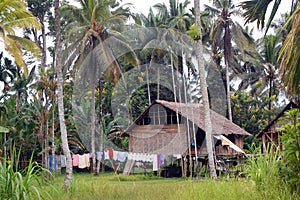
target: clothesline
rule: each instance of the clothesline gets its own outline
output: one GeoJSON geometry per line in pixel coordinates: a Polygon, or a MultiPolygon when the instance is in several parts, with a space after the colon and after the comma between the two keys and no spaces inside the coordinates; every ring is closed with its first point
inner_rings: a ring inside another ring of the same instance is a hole
{"type": "MultiPolygon", "coordinates": [[[[95,152],[94,156],[92,153],[87,153],[82,155],[78,154],[72,154],[72,165],[73,167],[77,167],[81,169],[88,168],[90,167],[90,159],[94,157],[99,161],[111,160],[111,159],[117,162],[121,162],[122,163],[128,160],[143,162],[148,162],[153,164],[153,171],[157,171],[160,166],[164,163],[164,159],[168,156],[172,156],[173,158],[180,159],[182,155],[178,154],[169,155],[157,154],[134,153],[130,152],[118,151],[111,149],[110,150],[106,150],[102,152],[95,152]]],[[[66,157],[63,155],[55,155],[54,160],[54,170],[62,170],[60,169],[66,167],[66,157]]],[[[52,155],[50,155],[49,158],[49,165],[51,171],[52,169],[52,155]]]]}

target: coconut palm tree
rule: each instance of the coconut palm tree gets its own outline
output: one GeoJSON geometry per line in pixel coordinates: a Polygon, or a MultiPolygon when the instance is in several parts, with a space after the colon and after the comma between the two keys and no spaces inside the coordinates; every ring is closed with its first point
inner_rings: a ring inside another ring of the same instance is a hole
{"type": "MultiPolygon", "coordinates": [[[[286,22],[285,27],[289,26],[292,22],[292,28],[290,29],[280,52],[278,61],[280,64],[280,70],[283,81],[287,89],[287,93],[295,95],[299,94],[300,73],[299,60],[299,54],[297,51],[299,48],[298,37],[299,39],[299,29],[300,25],[298,17],[299,17],[300,1],[298,0],[293,0],[291,4],[291,15],[288,21],[286,22]]],[[[245,11],[243,15],[247,22],[252,22],[257,21],[257,24],[262,30],[265,26],[266,11],[272,1],[268,0],[263,0],[259,1],[255,0],[251,0],[240,3],[240,5],[245,11]]],[[[270,26],[281,2],[282,1],[275,1],[272,10],[271,14],[266,26],[266,34],[270,26]]]]}
{"type": "Polygon", "coordinates": [[[46,22],[47,16],[51,15],[51,9],[53,6],[53,0],[28,0],[28,7],[30,12],[37,18],[41,25],[40,32],[41,30],[41,34],[39,33],[37,29],[33,28],[29,31],[34,35],[34,40],[40,49],[42,54],[41,63],[41,71],[43,72],[45,69],[47,61],[47,39],[46,34],[47,36],[46,30],[47,30],[46,26],[46,22]]]}
{"type": "Polygon", "coordinates": [[[235,7],[231,0],[214,0],[212,4],[216,7],[213,7],[206,5],[206,10],[214,16],[217,16],[217,18],[214,22],[213,26],[211,30],[210,35],[212,42],[212,52],[214,60],[220,62],[216,64],[221,65],[219,57],[223,54],[225,66],[226,76],[226,83],[227,103],[228,117],[232,122],[232,116],[230,98],[230,75],[229,68],[238,68],[238,65],[234,61],[233,57],[233,53],[232,42],[236,42],[235,43],[242,54],[246,48],[251,48],[251,46],[254,42],[253,41],[246,31],[244,31],[240,25],[232,19],[232,15],[242,15],[235,7]]]}
{"type": "Polygon", "coordinates": [[[13,65],[11,60],[8,59],[3,56],[3,52],[1,52],[0,55],[0,83],[1,81],[4,85],[3,93],[5,93],[9,91],[11,86],[10,85],[11,81],[12,83],[14,79],[15,79],[17,75],[17,71],[16,66],[13,65]]]}
{"type": "MultiPolygon", "coordinates": [[[[149,27],[152,33],[147,35],[147,39],[142,40],[144,48],[142,52],[149,58],[146,62],[150,62],[150,68],[153,63],[168,64],[171,62],[171,58],[174,61],[171,66],[176,68],[176,71],[174,70],[177,74],[177,90],[180,83],[179,77],[179,72],[183,73],[183,64],[184,50],[180,48],[180,46],[184,47],[185,46],[183,38],[178,37],[181,33],[185,33],[190,27],[192,20],[192,16],[187,9],[187,8],[190,3],[191,2],[187,1],[180,3],[176,0],[169,0],[169,7],[164,3],[159,3],[154,5],[153,8],[158,12],[155,15],[151,7],[149,11],[148,17],[142,14],[138,14],[134,16],[136,24],[144,26],[149,27]],[[164,47],[168,48],[167,42],[168,43],[173,52],[170,53],[173,55],[169,56],[166,52],[168,49],[164,50],[158,49],[149,50],[147,47],[155,44],[160,47],[166,46],[164,47]]],[[[160,90],[159,87],[160,67],[157,70],[157,98],[160,98],[159,94],[160,90]]],[[[175,98],[181,100],[181,96],[182,94],[178,91],[174,91],[174,94],[178,93],[175,98]]],[[[150,90],[148,88],[148,95],[149,103],[151,103],[150,90]]]]}
{"type": "Polygon", "coordinates": [[[16,111],[19,112],[22,103],[22,99],[26,101],[29,99],[27,98],[29,93],[28,89],[30,84],[31,84],[34,79],[35,73],[35,67],[33,67],[30,72],[28,76],[26,78],[25,74],[22,74],[19,67],[18,69],[17,67],[17,79],[14,83],[11,89],[16,92],[17,98],[16,107],[16,111]],[[23,95],[23,99],[22,97],[23,95]]]}
{"type": "MultiPolygon", "coordinates": [[[[207,85],[205,75],[205,69],[203,53],[203,48],[202,44],[201,35],[200,34],[198,39],[197,37],[196,43],[196,47],[195,51],[198,65],[200,80],[200,85],[202,97],[204,108],[205,119],[205,123],[206,131],[205,129],[206,137],[206,142],[208,155],[209,169],[210,174],[213,179],[217,178],[215,165],[213,148],[212,137],[212,126],[210,113],[210,109],[208,96],[207,85]]],[[[201,31],[200,12],[200,0],[194,0],[195,16],[196,28],[201,31]]]]}
{"type": "Polygon", "coordinates": [[[278,55],[281,47],[281,35],[277,34],[278,35],[267,35],[263,38],[258,41],[258,47],[259,55],[256,59],[258,60],[251,62],[247,62],[242,65],[240,72],[236,75],[242,79],[238,89],[241,90],[248,89],[250,86],[252,95],[267,95],[270,99],[273,94],[278,94],[279,84],[277,79],[278,75],[278,71],[279,65],[277,62],[278,55]]]}
{"type": "Polygon", "coordinates": [[[0,36],[4,44],[5,49],[14,57],[17,65],[23,67],[25,77],[29,76],[28,75],[28,70],[25,62],[23,58],[22,49],[31,52],[34,56],[39,57],[40,51],[36,44],[30,40],[23,37],[16,36],[16,29],[21,28],[34,28],[39,29],[41,26],[37,19],[26,9],[27,7],[25,2],[20,0],[2,0],[0,3],[0,10],[1,14],[0,19],[0,36]]]}
{"type": "Polygon", "coordinates": [[[62,57],[61,40],[60,19],[60,2],[59,0],[55,0],[54,6],[55,10],[55,19],[56,41],[56,46],[55,50],[56,64],[55,68],[57,73],[57,97],[58,105],[59,117],[61,134],[62,146],[63,152],[66,157],[66,172],[63,187],[66,187],[70,185],[72,177],[72,160],[68,144],[67,131],[65,121],[64,112],[63,91],[63,83],[62,62],[62,57]]]}
{"type": "Polygon", "coordinates": [[[287,92],[299,97],[300,87],[300,55],[299,48],[300,50],[299,40],[300,36],[299,32],[300,26],[300,19],[299,21],[300,13],[300,1],[298,1],[297,6],[297,7],[286,23],[285,27],[286,26],[290,23],[292,23],[292,27],[286,38],[282,48],[281,49],[279,54],[280,64],[280,71],[285,85],[287,89],[287,92]]]}
{"type": "MultiPolygon", "coordinates": [[[[74,60],[76,60],[75,68],[80,66],[85,61],[88,67],[81,69],[85,75],[82,81],[90,87],[91,105],[91,125],[90,129],[91,133],[91,152],[95,154],[96,148],[95,140],[96,126],[95,99],[95,93],[96,83],[102,79],[104,75],[110,75],[116,82],[121,72],[118,63],[114,57],[114,51],[118,51],[118,49],[131,49],[124,41],[125,39],[120,33],[123,29],[125,22],[129,15],[129,9],[125,7],[117,7],[118,3],[117,1],[110,1],[106,0],[102,1],[98,0],[76,0],[81,6],[80,8],[73,6],[66,6],[63,10],[65,15],[69,16],[70,24],[65,28],[68,30],[68,34],[66,42],[65,54],[66,65],[71,66],[74,60]],[[111,44],[109,45],[104,41],[108,38],[110,38],[111,44]],[[104,71],[105,66],[109,68],[109,70],[104,71]],[[89,54],[88,60],[83,59],[89,54]]],[[[103,151],[102,134],[102,121],[100,118],[99,121],[100,136],[97,137],[100,143],[96,146],[100,147],[99,151],[103,151]]],[[[134,53],[129,54],[125,59],[127,61],[136,64],[134,53]]],[[[95,175],[98,175],[96,164],[96,160],[94,156],[93,161],[93,168],[95,175]]],[[[101,93],[103,88],[98,88],[101,93]]],[[[101,114],[102,110],[99,111],[101,114]]]]}

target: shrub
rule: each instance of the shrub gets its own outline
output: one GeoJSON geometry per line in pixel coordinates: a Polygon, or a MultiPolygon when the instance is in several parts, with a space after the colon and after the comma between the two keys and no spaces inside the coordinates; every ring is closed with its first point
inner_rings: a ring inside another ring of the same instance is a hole
{"type": "Polygon", "coordinates": [[[284,114],[286,116],[281,119],[280,123],[285,124],[279,129],[284,133],[282,136],[282,142],[284,147],[282,153],[283,151],[283,160],[282,177],[285,182],[289,187],[292,193],[300,194],[300,186],[299,188],[300,182],[300,109],[292,109],[284,114]]]}
{"type": "Polygon", "coordinates": [[[3,159],[0,163],[0,199],[24,200],[27,199],[43,199],[39,190],[39,186],[41,186],[41,182],[39,177],[39,173],[46,170],[41,167],[37,163],[32,161],[32,156],[30,162],[27,168],[18,172],[18,161],[17,156],[13,156],[12,160],[3,159]]]}
{"type": "Polygon", "coordinates": [[[253,152],[259,156],[253,156],[248,158],[246,164],[245,169],[245,173],[247,177],[254,181],[259,190],[264,190],[273,186],[277,187],[279,185],[280,179],[279,175],[281,164],[281,157],[278,149],[272,145],[267,146],[267,150],[266,154],[262,154],[261,149],[255,148],[257,149],[253,152]]]}

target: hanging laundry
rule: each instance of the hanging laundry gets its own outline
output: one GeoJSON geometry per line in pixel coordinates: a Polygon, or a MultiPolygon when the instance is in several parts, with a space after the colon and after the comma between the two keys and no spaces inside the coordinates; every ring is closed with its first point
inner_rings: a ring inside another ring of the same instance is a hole
{"type": "Polygon", "coordinates": [[[64,167],[66,167],[66,156],[65,155],[61,155],[61,165],[62,169],[64,167]]]}
{"type": "Polygon", "coordinates": [[[173,154],[173,157],[179,159],[181,158],[181,154],[173,154]]]}
{"type": "Polygon", "coordinates": [[[108,160],[109,158],[108,151],[104,151],[104,160],[108,160]]]}
{"type": "Polygon", "coordinates": [[[141,154],[140,159],[140,161],[147,162],[152,162],[152,155],[148,154],[141,154]]]}
{"type": "Polygon", "coordinates": [[[79,162],[79,155],[77,154],[73,154],[72,159],[73,157],[72,164],[74,166],[78,166],[79,162]]]}
{"type": "Polygon", "coordinates": [[[56,170],[61,170],[61,155],[56,155],[56,159],[55,157],[56,163],[56,170]]]}
{"type": "Polygon", "coordinates": [[[51,156],[53,155],[49,155],[49,167],[51,171],[54,167],[54,171],[56,170],[56,156],[54,156],[54,158],[51,156]],[[53,168],[52,165],[52,160],[53,158],[54,160],[54,166],[53,168]]]}
{"type": "Polygon", "coordinates": [[[116,162],[118,155],[118,151],[113,150],[113,160],[115,160],[116,162]]]}
{"type": "Polygon", "coordinates": [[[109,151],[108,149],[108,154],[109,158],[112,158],[113,156],[113,150],[111,148],[109,151]]]}
{"type": "Polygon", "coordinates": [[[164,164],[164,160],[165,156],[161,154],[156,155],[158,156],[157,160],[158,158],[158,167],[159,167],[164,164]]]}
{"type": "Polygon", "coordinates": [[[158,165],[157,154],[153,154],[152,156],[153,166],[153,171],[158,171],[158,165]]]}
{"type": "Polygon", "coordinates": [[[134,155],[133,157],[133,155],[134,154],[129,152],[128,155],[128,160],[133,160],[134,155]]]}
{"type": "Polygon", "coordinates": [[[117,156],[117,160],[121,162],[124,162],[126,160],[128,153],[126,152],[118,152],[117,156]]]}
{"type": "Polygon", "coordinates": [[[90,165],[89,154],[85,154],[83,155],[79,155],[79,159],[78,168],[82,169],[85,168],[89,167],[90,165]]]}
{"type": "Polygon", "coordinates": [[[78,164],[78,168],[81,168],[82,169],[86,167],[85,163],[86,165],[84,155],[78,155],[79,159],[77,160],[79,160],[78,164]]]}
{"type": "Polygon", "coordinates": [[[86,166],[89,167],[90,167],[90,154],[84,154],[85,158],[86,166]]]}
{"type": "Polygon", "coordinates": [[[103,152],[97,152],[95,153],[96,155],[96,160],[101,161],[102,161],[104,157],[103,152]]]}

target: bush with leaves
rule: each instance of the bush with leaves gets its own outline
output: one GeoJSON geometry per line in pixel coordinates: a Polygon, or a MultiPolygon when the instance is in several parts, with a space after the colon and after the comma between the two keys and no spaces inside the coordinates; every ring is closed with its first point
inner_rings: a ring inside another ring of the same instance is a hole
{"type": "Polygon", "coordinates": [[[282,175],[283,179],[287,184],[290,188],[293,193],[300,194],[300,108],[295,108],[285,113],[284,117],[281,118],[280,123],[284,125],[278,130],[283,132],[282,139],[283,147],[283,162],[282,175]]]}
{"type": "Polygon", "coordinates": [[[254,153],[254,155],[259,155],[257,156],[252,156],[247,158],[247,162],[245,168],[245,170],[246,176],[252,180],[258,188],[259,190],[263,191],[267,190],[272,186],[276,186],[280,185],[280,179],[279,174],[281,166],[281,158],[280,153],[278,148],[273,146],[274,145],[269,145],[267,148],[267,152],[264,154],[262,153],[261,148],[259,148],[252,146],[252,153],[254,153]]]}
{"type": "Polygon", "coordinates": [[[40,172],[45,170],[35,162],[33,162],[31,156],[30,162],[27,168],[23,170],[19,171],[18,168],[18,158],[15,153],[13,157],[10,161],[4,158],[0,163],[0,199],[22,200],[31,199],[45,199],[41,195],[40,189],[41,183],[40,172]]]}

